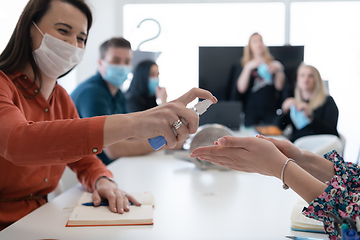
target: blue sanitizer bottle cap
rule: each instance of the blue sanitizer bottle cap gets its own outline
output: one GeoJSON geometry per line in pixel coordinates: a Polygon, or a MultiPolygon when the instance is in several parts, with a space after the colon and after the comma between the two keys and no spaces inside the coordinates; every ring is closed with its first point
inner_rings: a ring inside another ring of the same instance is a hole
{"type": "Polygon", "coordinates": [[[154,150],[158,150],[164,146],[167,142],[163,136],[159,136],[154,138],[148,139],[148,140],[150,144],[153,148],[154,150]]]}
{"type": "MultiPolygon", "coordinates": [[[[200,115],[203,114],[212,103],[212,101],[208,99],[198,103],[192,108],[190,109],[192,110],[198,114],[200,115]]],[[[166,139],[162,136],[159,136],[154,138],[148,139],[148,140],[150,144],[153,148],[155,150],[157,150],[163,147],[167,143],[166,139]]],[[[176,132],[173,128],[174,132],[175,134],[176,132]]]]}

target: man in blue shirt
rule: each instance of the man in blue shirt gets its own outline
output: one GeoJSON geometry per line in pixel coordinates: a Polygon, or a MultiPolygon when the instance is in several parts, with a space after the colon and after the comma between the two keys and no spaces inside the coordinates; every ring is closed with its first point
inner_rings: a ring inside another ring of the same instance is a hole
{"type": "MultiPolygon", "coordinates": [[[[75,104],[81,118],[105,115],[120,114],[128,113],[126,105],[126,100],[123,93],[120,88],[126,79],[131,70],[132,57],[133,55],[130,42],[120,36],[119,38],[113,38],[104,42],[100,47],[100,58],[98,61],[98,72],[93,76],[79,85],[73,92],[71,96],[75,104]]],[[[142,155],[154,151],[147,140],[137,139],[128,139],[112,145],[104,149],[102,153],[98,154],[99,158],[107,165],[114,160],[123,156],[142,155]]]]}

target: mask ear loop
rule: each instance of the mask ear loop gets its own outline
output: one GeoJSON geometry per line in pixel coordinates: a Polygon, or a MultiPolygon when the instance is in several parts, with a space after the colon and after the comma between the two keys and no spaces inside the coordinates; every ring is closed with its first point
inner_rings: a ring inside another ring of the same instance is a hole
{"type": "Polygon", "coordinates": [[[42,35],[44,36],[43,32],[40,30],[34,21],[32,21],[33,24],[42,35]]]}
{"type": "MultiPolygon", "coordinates": [[[[45,36],[41,30],[39,28],[33,20],[32,22],[33,24],[42,35],[45,36]]],[[[78,47],[78,43],[76,43],[76,47],[78,47]]]]}

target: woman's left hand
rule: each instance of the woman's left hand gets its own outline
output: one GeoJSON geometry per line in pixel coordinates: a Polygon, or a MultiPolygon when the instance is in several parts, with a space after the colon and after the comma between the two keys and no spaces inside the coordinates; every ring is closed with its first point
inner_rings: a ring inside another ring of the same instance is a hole
{"type": "Polygon", "coordinates": [[[312,112],[308,103],[304,102],[297,102],[296,105],[296,109],[299,111],[304,111],[304,112],[310,119],[312,116],[312,112]]]}
{"type": "Polygon", "coordinates": [[[279,61],[275,61],[275,60],[271,62],[268,65],[269,68],[269,72],[273,74],[278,71],[283,71],[284,67],[279,61]]]}
{"type": "Polygon", "coordinates": [[[226,136],[215,142],[215,146],[209,146],[197,148],[192,152],[191,157],[196,157],[200,159],[224,166],[238,171],[259,173],[265,175],[271,175],[280,178],[282,167],[288,158],[281,152],[278,149],[274,144],[267,140],[255,137],[238,137],[226,136]]]}
{"type": "Polygon", "coordinates": [[[116,212],[121,214],[125,212],[129,211],[130,202],[131,202],[136,206],[140,206],[141,204],[132,196],[128,194],[124,191],[119,189],[115,183],[111,181],[106,178],[100,178],[97,182],[96,186],[96,190],[93,191],[92,197],[94,205],[97,206],[100,204],[102,199],[107,199],[109,203],[109,207],[112,212],[116,213],[116,212]]]}

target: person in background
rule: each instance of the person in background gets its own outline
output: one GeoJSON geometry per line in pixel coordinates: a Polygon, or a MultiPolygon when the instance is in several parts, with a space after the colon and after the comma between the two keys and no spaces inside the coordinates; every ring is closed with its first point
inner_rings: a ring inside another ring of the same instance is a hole
{"type": "Polygon", "coordinates": [[[334,150],[321,157],[309,151],[300,149],[287,140],[278,140],[259,135],[255,137],[233,137],[229,136],[221,138],[213,144],[215,146],[202,147],[195,149],[190,156],[239,171],[257,173],[278,178],[283,182],[283,187],[285,190],[290,187],[300,196],[309,203],[309,206],[303,209],[303,214],[307,217],[322,221],[324,225],[324,229],[331,240],[336,240],[341,234],[334,229],[334,215],[340,218],[346,217],[350,217],[355,221],[356,217],[360,216],[359,200],[360,198],[360,168],[355,163],[347,162],[334,150]]]}
{"type": "Polygon", "coordinates": [[[244,54],[241,60],[242,69],[237,81],[237,88],[244,102],[244,109],[245,115],[244,126],[249,127],[259,125],[273,125],[276,117],[276,111],[281,107],[281,98],[280,94],[284,87],[285,81],[284,67],[280,62],[275,60],[263,42],[262,37],[259,33],[255,33],[250,36],[248,45],[244,49],[244,54]]]}
{"type": "Polygon", "coordinates": [[[81,61],[92,22],[92,13],[84,0],[29,0],[22,13],[7,45],[0,55],[0,224],[0,231],[47,202],[47,195],[56,188],[67,165],[76,173],[79,180],[87,191],[92,192],[93,204],[97,206],[107,198],[111,212],[123,213],[129,210],[129,201],[138,206],[141,205],[138,201],[119,188],[111,178],[112,174],[96,155],[104,148],[131,137],[146,139],[156,137],[160,135],[165,137],[168,147],[172,147],[187,138],[189,133],[196,133],[199,119],[197,114],[185,107],[197,97],[217,101],[208,91],[194,88],[176,100],[144,112],[121,114],[80,119],[73,102],[64,88],[57,83],[58,78],[65,75],[81,61]],[[188,125],[178,124],[180,118],[185,119],[188,125]],[[172,130],[177,125],[177,138],[172,130]]]}
{"type": "Polygon", "coordinates": [[[303,63],[298,67],[297,80],[294,97],[290,97],[285,100],[282,105],[282,114],[279,116],[277,126],[283,130],[290,124],[292,125],[292,132],[290,137],[290,141],[294,141],[301,137],[310,135],[323,134],[330,134],[338,136],[337,125],[339,112],[336,104],[333,98],[328,93],[324,86],[323,81],[319,72],[315,67],[303,63]]]}
{"type": "MultiPolygon", "coordinates": [[[[128,113],[125,95],[120,88],[127,78],[131,70],[132,56],[131,43],[122,37],[115,37],[104,42],[100,47],[100,57],[98,60],[98,70],[96,74],[82,83],[71,93],[71,97],[75,104],[81,118],[117,114],[124,114],[128,113]]],[[[143,155],[155,151],[146,140],[131,138],[112,145],[104,149],[98,156],[106,165],[110,163],[114,160],[120,157],[139,155],[143,155]]]]}
{"type": "Polygon", "coordinates": [[[159,87],[159,69],[157,64],[153,61],[149,60],[145,60],[138,64],[133,74],[134,74],[129,88],[126,94],[127,105],[130,112],[134,112],[146,110],[159,105],[166,103],[167,99],[167,95],[165,87],[159,87]]]}

